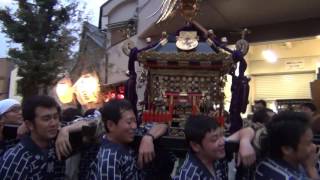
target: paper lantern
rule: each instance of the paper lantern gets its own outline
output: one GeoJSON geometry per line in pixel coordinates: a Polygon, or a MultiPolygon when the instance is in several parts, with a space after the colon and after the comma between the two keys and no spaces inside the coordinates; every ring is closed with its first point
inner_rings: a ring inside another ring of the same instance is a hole
{"type": "Polygon", "coordinates": [[[98,78],[94,75],[90,74],[85,74],[80,77],[75,84],[74,87],[77,98],[77,99],[81,105],[85,105],[89,103],[97,103],[99,98],[100,87],[99,86],[99,82],[98,78]]]}
{"type": "Polygon", "coordinates": [[[65,103],[69,103],[72,102],[73,98],[74,88],[73,90],[71,79],[67,77],[65,77],[58,82],[56,86],[56,93],[60,101],[65,104],[65,103]]]}

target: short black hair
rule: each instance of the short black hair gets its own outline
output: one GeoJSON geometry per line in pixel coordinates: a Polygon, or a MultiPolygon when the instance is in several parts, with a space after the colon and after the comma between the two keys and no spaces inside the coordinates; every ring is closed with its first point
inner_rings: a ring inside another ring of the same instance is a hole
{"type": "Polygon", "coordinates": [[[128,111],[133,110],[133,108],[131,104],[128,100],[122,99],[113,99],[104,104],[102,108],[100,108],[100,112],[102,117],[102,120],[104,123],[106,131],[109,132],[107,128],[106,123],[108,121],[113,121],[116,125],[118,122],[122,117],[122,112],[124,111],[128,111]]]}
{"type": "Polygon", "coordinates": [[[196,143],[202,145],[202,141],[206,134],[207,133],[213,130],[215,130],[219,127],[217,122],[216,121],[216,120],[211,117],[204,115],[191,115],[186,121],[185,128],[184,126],[184,131],[187,143],[189,145],[191,141],[196,143]]]}
{"type": "Polygon", "coordinates": [[[49,96],[43,95],[36,95],[38,96],[33,96],[23,101],[22,106],[22,112],[23,118],[24,120],[28,120],[32,122],[34,122],[34,121],[36,117],[36,108],[38,107],[53,108],[53,107],[57,108],[57,110],[60,116],[60,114],[61,110],[59,105],[54,98],[49,96]]]}
{"type": "Polygon", "coordinates": [[[263,105],[265,107],[267,107],[266,101],[261,99],[262,100],[259,100],[255,101],[255,104],[259,104],[259,103],[263,105]]]}
{"type": "Polygon", "coordinates": [[[309,123],[308,118],[304,113],[298,112],[288,111],[284,111],[274,116],[271,122],[267,124],[266,129],[267,127],[267,134],[265,138],[262,142],[262,150],[265,151],[264,154],[272,158],[279,159],[283,158],[282,147],[285,146],[290,147],[296,150],[301,138],[306,131],[311,127],[309,123]]]}
{"type": "Polygon", "coordinates": [[[255,112],[254,113],[252,118],[252,122],[256,122],[254,123],[258,122],[264,124],[270,121],[271,119],[271,118],[268,114],[268,112],[274,112],[270,109],[266,108],[267,109],[261,109],[255,112]]]}
{"type": "Polygon", "coordinates": [[[316,112],[317,110],[316,106],[312,103],[304,103],[300,105],[303,107],[305,107],[309,109],[313,112],[316,112]]]}
{"type": "Polygon", "coordinates": [[[97,109],[94,108],[86,110],[83,116],[85,117],[92,116],[93,116],[96,110],[97,109]]]}
{"type": "Polygon", "coordinates": [[[62,116],[61,121],[67,123],[72,121],[82,116],[81,110],[77,108],[71,107],[69,108],[68,108],[62,111],[62,116]]]}

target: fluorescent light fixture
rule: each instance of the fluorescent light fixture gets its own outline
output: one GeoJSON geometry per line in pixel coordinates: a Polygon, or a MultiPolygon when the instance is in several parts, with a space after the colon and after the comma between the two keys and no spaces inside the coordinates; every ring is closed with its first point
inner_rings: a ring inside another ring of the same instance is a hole
{"type": "Polygon", "coordinates": [[[274,52],[275,51],[273,51],[269,49],[265,50],[263,50],[262,53],[263,58],[268,62],[273,63],[277,62],[278,57],[277,56],[274,52]]]}

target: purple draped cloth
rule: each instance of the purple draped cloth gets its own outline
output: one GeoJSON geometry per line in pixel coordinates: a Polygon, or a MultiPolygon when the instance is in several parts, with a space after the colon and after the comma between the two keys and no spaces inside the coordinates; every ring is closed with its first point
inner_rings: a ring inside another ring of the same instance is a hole
{"type": "Polygon", "coordinates": [[[154,43],[144,48],[139,50],[139,49],[135,47],[131,49],[129,56],[128,66],[129,74],[129,79],[126,81],[125,86],[125,99],[126,99],[131,102],[132,106],[133,106],[133,110],[137,118],[138,124],[140,123],[139,121],[137,109],[137,104],[138,98],[136,90],[136,85],[137,75],[135,69],[135,61],[139,60],[138,59],[138,53],[152,48],[156,46],[159,43],[154,43]]]}
{"type": "Polygon", "coordinates": [[[233,54],[233,58],[235,62],[240,62],[239,69],[239,74],[237,77],[235,74],[235,69],[231,70],[232,82],[231,90],[232,94],[230,107],[229,109],[230,117],[230,121],[231,125],[230,130],[231,133],[235,132],[242,128],[242,119],[240,114],[246,112],[247,104],[248,104],[249,88],[249,83],[250,79],[244,75],[244,73],[247,67],[247,64],[241,52],[239,51],[234,51],[233,54]]]}

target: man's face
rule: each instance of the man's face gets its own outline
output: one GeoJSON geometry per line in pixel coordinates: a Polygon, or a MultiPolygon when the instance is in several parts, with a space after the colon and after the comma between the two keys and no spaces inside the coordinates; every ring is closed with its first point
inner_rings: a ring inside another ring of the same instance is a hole
{"type": "Polygon", "coordinates": [[[28,126],[32,134],[43,140],[50,140],[56,137],[57,133],[58,133],[59,123],[59,114],[56,107],[49,108],[43,107],[37,107],[35,111],[35,118],[33,123],[28,123],[28,126]]]}
{"type": "Polygon", "coordinates": [[[137,129],[136,119],[134,114],[132,110],[128,110],[130,111],[125,111],[121,112],[121,119],[117,122],[119,123],[115,124],[112,122],[110,123],[114,124],[108,127],[108,128],[113,137],[118,143],[125,144],[132,142],[134,139],[135,133],[136,127],[137,129]]]}
{"type": "Polygon", "coordinates": [[[271,111],[267,111],[268,118],[269,116],[268,122],[266,122],[266,123],[270,122],[275,114],[275,113],[271,111]]]}
{"type": "Polygon", "coordinates": [[[225,145],[224,141],[223,130],[220,128],[215,129],[217,130],[213,130],[207,133],[206,134],[202,141],[202,144],[199,149],[198,154],[201,156],[213,161],[216,160],[221,159],[225,157],[225,152],[224,145],[225,145]]]}
{"type": "Polygon", "coordinates": [[[261,103],[255,103],[254,106],[254,111],[256,112],[265,108],[263,104],[261,103]]]}
{"type": "Polygon", "coordinates": [[[307,114],[307,116],[312,117],[314,112],[309,108],[304,106],[302,106],[301,109],[301,111],[307,114]]]}
{"type": "Polygon", "coordinates": [[[18,125],[22,124],[23,120],[22,116],[21,107],[20,105],[15,105],[11,107],[7,112],[3,114],[3,119],[5,124],[14,124],[18,125]]]}
{"type": "Polygon", "coordinates": [[[309,128],[300,138],[299,143],[296,150],[292,151],[293,152],[288,155],[288,158],[294,161],[298,164],[300,164],[303,162],[315,153],[316,153],[316,147],[312,140],[313,140],[313,134],[311,129],[309,128]]]}

